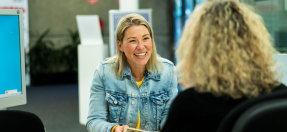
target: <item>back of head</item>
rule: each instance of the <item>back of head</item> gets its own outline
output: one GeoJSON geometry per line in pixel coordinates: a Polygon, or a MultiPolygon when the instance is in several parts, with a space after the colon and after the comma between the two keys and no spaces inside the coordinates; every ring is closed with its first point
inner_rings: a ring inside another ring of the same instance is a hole
{"type": "Polygon", "coordinates": [[[277,72],[270,70],[273,63],[271,54],[275,51],[271,44],[270,36],[264,25],[260,16],[255,13],[249,6],[239,2],[239,0],[212,0],[205,3],[192,14],[190,22],[186,26],[180,41],[180,45],[177,52],[179,59],[178,70],[181,71],[180,83],[185,87],[195,86],[197,91],[202,92],[210,92],[218,96],[225,94],[233,98],[250,97],[254,97],[263,92],[270,92],[279,83],[275,78],[277,72]]]}

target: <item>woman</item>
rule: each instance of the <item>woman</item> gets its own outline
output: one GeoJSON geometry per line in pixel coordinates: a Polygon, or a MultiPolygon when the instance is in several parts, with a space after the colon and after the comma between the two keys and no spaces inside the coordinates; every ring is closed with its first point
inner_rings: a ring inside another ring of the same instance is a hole
{"type": "Polygon", "coordinates": [[[191,15],[191,20],[186,26],[181,38],[177,52],[179,59],[179,63],[177,67],[180,72],[179,82],[185,90],[179,94],[171,105],[166,123],[161,132],[179,132],[190,131],[215,132],[220,122],[227,113],[238,104],[251,98],[255,98],[261,95],[281,90],[286,90],[286,86],[278,82],[276,72],[271,69],[273,62],[271,54],[276,52],[271,44],[269,35],[261,20],[261,17],[253,12],[248,6],[236,0],[214,0],[205,3],[191,15]]]}
{"type": "Polygon", "coordinates": [[[87,126],[89,132],[123,132],[125,127],[129,127],[153,131],[157,131],[164,122],[172,99],[177,95],[177,78],[175,73],[174,75],[174,67],[173,63],[165,59],[161,58],[157,55],[154,40],[154,36],[151,28],[147,21],[141,16],[137,14],[131,14],[124,17],[119,21],[116,32],[117,48],[117,52],[115,56],[100,64],[96,69],[91,89],[90,106],[88,117],[87,126]]]}

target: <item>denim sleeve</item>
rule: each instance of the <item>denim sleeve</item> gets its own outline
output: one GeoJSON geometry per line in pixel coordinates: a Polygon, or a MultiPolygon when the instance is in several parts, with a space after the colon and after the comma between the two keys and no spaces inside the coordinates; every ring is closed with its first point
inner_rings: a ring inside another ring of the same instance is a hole
{"type": "Polygon", "coordinates": [[[171,74],[170,89],[169,95],[170,99],[165,106],[164,110],[163,111],[161,120],[160,125],[160,130],[163,127],[166,120],[169,108],[172,102],[177,95],[178,94],[177,81],[177,74],[175,72],[175,68],[173,65],[171,69],[172,70],[171,74]]]}
{"type": "Polygon", "coordinates": [[[88,131],[89,132],[110,132],[112,127],[115,125],[119,125],[117,123],[113,123],[107,122],[108,110],[108,105],[106,100],[105,99],[105,88],[103,84],[103,70],[104,70],[101,64],[100,64],[96,70],[94,76],[90,92],[90,96],[89,111],[87,119],[87,124],[86,124],[88,131]]]}

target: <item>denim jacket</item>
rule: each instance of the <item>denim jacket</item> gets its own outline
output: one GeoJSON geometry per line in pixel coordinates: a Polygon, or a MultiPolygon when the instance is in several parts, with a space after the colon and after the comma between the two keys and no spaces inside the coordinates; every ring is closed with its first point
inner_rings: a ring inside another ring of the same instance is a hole
{"type": "Polygon", "coordinates": [[[119,79],[114,73],[114,71],[111,66],[108,62],[101,62],[95,72],[90,92],[91,92],[90,98],[89,111],[87,119],[88,120],[86,125],[89,132],[110,132],[112,127],[115,125],[128,125],[133,128],[135,128],[138,118],[138,110],[140,110],[140,121],[141,129],[153,131],[158,131],[164,124],[171,102],[178,92],[177,87],[177,78],[174,72],[174,67],[173,63],[163,58],[158,58],[162,64],[161,72],[158,74],[153,74],[148,72],[145,74],[145,78],[140,88],[138,86],[132,76],[130,68],[128,64],[125,67],[122,75],[119,79]]]}

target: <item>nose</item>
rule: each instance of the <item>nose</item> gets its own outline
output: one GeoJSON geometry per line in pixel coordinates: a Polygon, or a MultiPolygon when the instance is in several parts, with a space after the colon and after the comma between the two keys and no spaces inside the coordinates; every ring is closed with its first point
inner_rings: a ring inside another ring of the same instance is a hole
{"type": "Polygon", "coordinates": [[[145,45],[144,42],[140,41],[138,41],[137,49],[142,50],[140,49],[144,49],[145,45]]]}

